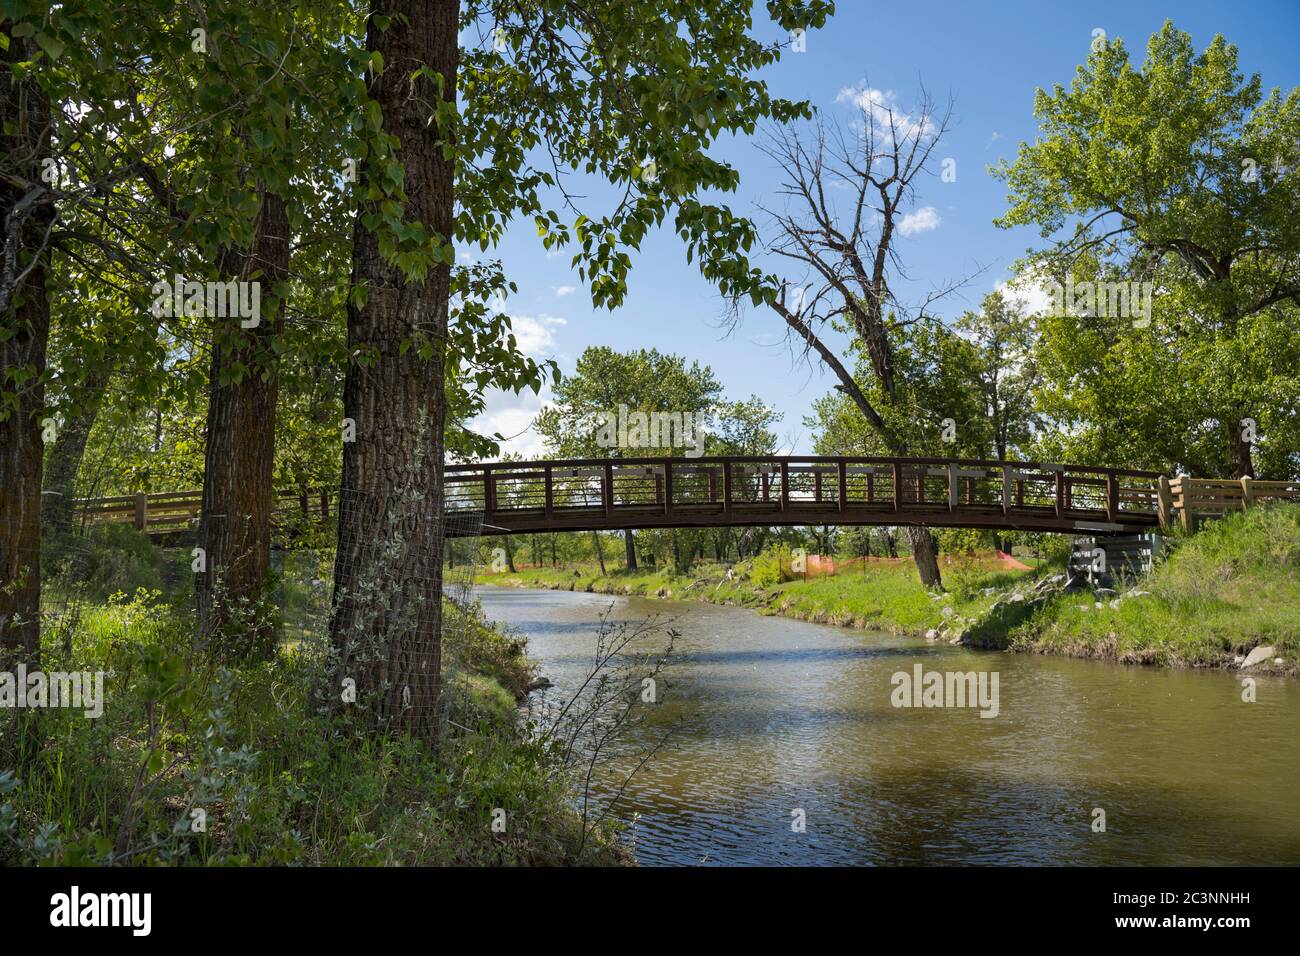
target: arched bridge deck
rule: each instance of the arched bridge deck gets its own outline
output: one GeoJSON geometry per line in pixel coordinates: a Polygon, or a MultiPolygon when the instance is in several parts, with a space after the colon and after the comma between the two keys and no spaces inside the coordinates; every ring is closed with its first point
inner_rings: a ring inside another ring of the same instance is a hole
{"type": "MultiPolygon", "coordinates": [[[[636,458],[449,464],[444,471],[449,536],[652,528],[801,525],[915,525],[1037,531],[1094,535],[1141,533],[1179,519],[1188,528],[1204,517],[1215,517],[1259,503],[1300,501],[1300,480],[1166,478],[1152,472],[1070,465],[974,459],[764,456],[760,457],[636,458]]],[[[132,522],[138,530],[165,537],[188,536],[197,524],[203,494],[201,490],[77,499],[76,512],[85,523],[132,522]]],[[[338,507],[338,489],[302,487],[277,491],[271,517],[274,530],[292,536],[310,524],[329,524],[338,507]]]]}
{"type": "Polygon", "coordinates": [[[726,457],[586,459],[448,465],[445,473],[447,511],[483,514],[483,534],[662,528],[804,525],[913,525],[1096,534],[1139,534],[1161,524],[1160,476],[1152,472],[1041,463],[929,458],[730,456],[726,457]]]}

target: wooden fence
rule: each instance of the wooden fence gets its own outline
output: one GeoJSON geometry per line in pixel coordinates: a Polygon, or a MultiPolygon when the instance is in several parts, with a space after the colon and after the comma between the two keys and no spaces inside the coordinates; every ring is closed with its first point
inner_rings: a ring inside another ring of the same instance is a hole
{"type": "MultiPolygon", "coordinates": [[[[131,522],[137,530],[155,534],[184,531],[197,525],[202,505],[202,490],[79,499],[75,503],[77,516],[87,524],[131,522]]],[[[330,518],[332,495],[328,489],[279,490],[272,520],[276,527],[296,526],[318,519],[326,521],[330,518]]]]}
{"type": "MultiPolygon", "coordinates": [[[[448,514],[473,511],[484,515],[484,527],[512,533],[557,530],[760,524],[921,524],[1059,531],[1065,533],[1140,533],[1179,522],[1191,529],[1200,520],[1270,501],[1300,501],[1300,481],[1197,479],[1082,467],[915,459],[752,459],[536,462],[453,465],[446,468],[448,514]]],[[[200,490],[81,499],[76,502],[78,514],[85,523],[131,522],[138,530],[161,534],[194,528],[202,508],[200,490]]],[[[337,506],[337,493],[321,487],[278,491],[273,526],[291,529],[329,520],[337,506]]]]}
{"type": "Polygon", "coordinates": [[[1230,512],[1244,509],[1255,504],[1280,501],[1300,501],[1300,481],[1278,481],[1258,480],[1247,477],[1239,479],[1194,479],[1183,475],[1172,479],[1160,478],[1161,516],[1163,525],[1171,522],[1176,516],[1187,529],[1192,530],[1201,519],[1220,517],[1230,512]]]}

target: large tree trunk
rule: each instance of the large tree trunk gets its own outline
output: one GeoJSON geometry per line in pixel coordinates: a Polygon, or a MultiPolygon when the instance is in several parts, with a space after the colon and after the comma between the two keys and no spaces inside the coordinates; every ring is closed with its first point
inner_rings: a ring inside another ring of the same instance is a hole
{"type": "Polygon", "coordinates": [[[634,533],[630,528],[624,531],[625,549],[625,562],[628,570],[636,570],[638,566],[635,545],[634,533]]]}
{"type": "Polygon", "coordinates": [[[1240,420],[1236,423],[1230,424],[1229,430],[1230,436],[1230,462],[1233,469],[1233,477],[1239,479],[1243,477],[1255,478],[1252,454],[1252,444],[1245,436],[1245,427],[1240,420]]]}
{"type": "Polygon", "coordinates": [[[921,582],[928,588],[942,587],[941,575],[937,561],[937,548],[930,530],[924,527],[908,527],[908,533],[913,553],[913,557],[921,582]]]}
{"type": "MultiPolygon", "coordinates": [[[[350,681],[357,701],[376,724],[401,727],[421,736],[436,739],[441,666],[444,424],[444,363],[450,288],[450,265],[442,261],[413,282],[381,254],[379,238],[362,221],[378,211],[374,202],[364,203],[354,226],[353,288],[364,290],[364,302],[348,297],[348,354],[366,356],[366,362],[349,364],[344,391],[344,415],[355,423],[355,441],[345,442],[331,632],[336,661],[334,702],[346,702],[350,681]],[[412,342],[431,347],[427,359],[412,342]]],[[[454,165],[442,148],[452,135],[434,119],[439,97],[454,104],[456,90],[458,5],[454,0],[395,0],[376,9],[392,19],[384,31],[371,16],[366,48],[382,53],[385,69],[371,82],[371,94],[382,108],[384,133],[397,138],[396,159],[404,169],[405,218],[450,243],[452,232],[454,165]],[[442,94],[428,77],[417,73],[423,65],[442,77],[442,94]]],[[[384,168],[367,163],[362,188],[385,188],[384,168]]]]}
{"type": "Polygon", "coordinates": [[[603,576],[607,573],[603,550],[602,542],[599,533],[594,530],[591,533],[601,573],[603,576]]]}
{"type": "Polygon", "coordinates": [[[49,156],[50,108],[44,94],[29,75],[17,80],[13,74],[13,64],[32,59],[36,51],[30,38],[11,37],[11,23],[5,20],[0,27],[10,39],[7,49],[0,51],[0,151],[6,176],[0,179],[0,222],[7,227],[1,236],[0,279],[8,296],[0,314],[0,393],[6,400],[0,402],[0,670],[12,670],[16,662],[39,668],[40,554],[40,521],[43,460],[42,425],[37,416],[43,408],[50,307],[46,290],[47,253],[41,250],[54,211],[41,180],[42,159],[49,156]],[[30,266],[31,270],[19,282],[19,275],[30,266]],[[15,402],[8,401],[16,387],[15,402]]]}
{"type": "Polygon", "coordinates": [[[276,299],[274,286],[286,277],[289,264],[289,227],[284,200],[268,191],[263,196],[253,247],[245,253],[232,251],[222,256],[220,277],[260,283],[261,313],[259,325],[243,330],[238,317],[214,317],[202,506],[198,540],[205,553],[206,571],[197,576],[200,635],[222,656],[234,659],[268,659],[275,654],[275,629],[264,594],[270,568],[271,514],[274,505],[273,476],[279,368],[271,344],[282,331],[283,310],[276,299]],[[237,363],[246,369],[239,381],[223,381],[237,363]]]}

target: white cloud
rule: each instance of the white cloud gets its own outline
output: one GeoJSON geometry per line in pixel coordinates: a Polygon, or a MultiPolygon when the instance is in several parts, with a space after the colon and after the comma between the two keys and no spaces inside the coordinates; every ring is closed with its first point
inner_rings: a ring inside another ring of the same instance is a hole
{"type": "Polygon", "coordinates": [[[941,219],[934,207],[926,206],[904,215],[898,222],[898,231],[904,236],[908,236],[937,229],[941,223],[941,219]]]}
{"type": "Polygon", "coordinates": [[[539,316],[511,315],[511,324],[519,349],[527,355],[534,356],[551,349],[555,345],[554,330],[568,324],[566,319],[543,314],[539,316]]]}
{"type": "Polygon", "coordinates": [[[549,388],[545,388],[537,396],[529,389],[518,395],[506,391],[492,390],[484,395],[485,411],[468,424],[471,429],[481,434],[489,436],[498,433],[508,439],[500,444],[502,453],[514,452],[528,458],[545,458],[545,447],[542,437],[529,426],[549,401],[549,388]]]}
{"type": "Polygon", "coordinates": [[[999,282],[994,289],[1022,313],[1027,315],[1046,314],[1052,304],[1052,298],[1045,286],[1045,282],[1037,277],[1023,277],[1016,280],[999,282]]]}
{"type": "Polygon", "coordinates": [[[562,285],[555,288],[555,295],[558,297],[564,297],[572,294],[577,291],[577,287],[572,285],[562,285]]]}
{"type": "Polygon", "coordinates": [[[852,105],[863,112],[877,132],[888,134],[891,126],[896,130],[898,143],[922,135],[928,131],[926,120],[914,117],[899,105],[897,95],[891,90],[881,90],[861,84],[855,87],[843,87],[836,97],[835,103],[852,105]]]}
{"type": "MultiPolygon", "coordinates": [[[[544,441],[530,426],[551,398],[549,383],[537,395],[527,388],[520,394],[489,388],[484,394],[484,411],[467,423],[469,429],[486,436],[500,434],[508,440],[501,442],[501,453],[514,452],[529,458],[545,458],[544,441]]],[[[567,319],[546,314],[536,315],[510,315],[511,325],[519,351],[534,358],[549,358],[554,351],[556,330],[567,325],[567,319]]]]}

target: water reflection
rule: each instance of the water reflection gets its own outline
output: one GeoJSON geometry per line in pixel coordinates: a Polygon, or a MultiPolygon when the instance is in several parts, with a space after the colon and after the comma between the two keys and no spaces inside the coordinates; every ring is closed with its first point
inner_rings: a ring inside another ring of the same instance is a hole
{"type": "Polygon", "coordinates": [[[1293,681],[1259,677],[1258,703],[1244,704],[1235,675],[1218,672],[1165,671],[1059,658],[974,652],[886,634],[856,632],[759,615],[740,609],[565,592],[482,588],[486,613],[525,634],[559,696],[572,688],[590,665],[598,615],[608,608],[622,621],[657,615],[679,629],[677,661],[659,688],[660,704],[643,733],[675,729],[670,743],[635,779],[622,800],[619,816],[637,815],[637,856],[646,864],[1294,864],[1300,861],[1300,694],[1293,681]],[[997,671],[1000,676],[1000,714],[987,720],[971,709],[901,709],[890,706],[891,675],[919,662],[928,670],[997,671]],[[1093,808],[1105,809],[1106,833],[1092,832],[1093,808]],[[806,813],[806,833],[790,830],[795,809],[806,813]]]}

